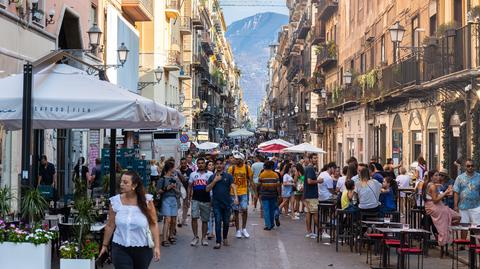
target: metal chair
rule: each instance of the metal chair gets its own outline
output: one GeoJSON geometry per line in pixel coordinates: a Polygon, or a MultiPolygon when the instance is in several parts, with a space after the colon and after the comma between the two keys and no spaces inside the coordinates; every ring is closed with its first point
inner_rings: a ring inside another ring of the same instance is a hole
{"type": "Polygon", "coordinates": [[[334,219],[335,221],[335,203],[332,201],[331,203],[327,202],[320,202],[318,205],[318,221],[317,238],[317,242],[318,244],[321,239],[322,241],[322,233],[325,229],[329,231],[330,239],[330,243],[333,243],[335,224],[334,219]]]}
{"type": "Polygon", "coordinates": [[[396,248],[397,256],[397,267],[400,269],[405,269],[405,255],[407,258],[407,268],[410,268],[410,256],[417,256],[417,265],[415,268],[420,269],[418,268],[423,268],[423,259],[425,251],[426,246],[426,242],[428,234],[423,232],[402,231],[400,234],[400,247],[396,248]]]}
{"type": "Polygon", "coordinates": [[[345,211],[346,210],[336,209],[336,234],[335,238],[336,244],[336,252],[338,252],[339,244],[343,246],[344,242],[347,242],[350,248],[350,251],[353,252],[354,243],[355,237],[355,232],[354,228],[356,223],[355,215],[356,213],[345,211]]]}

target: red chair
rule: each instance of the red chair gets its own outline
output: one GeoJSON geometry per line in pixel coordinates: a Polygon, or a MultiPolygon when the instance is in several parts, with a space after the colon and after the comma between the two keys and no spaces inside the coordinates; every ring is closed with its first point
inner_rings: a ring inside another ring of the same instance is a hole
{"type": "MultiPolygon", "coordinates": [[[[380,244],[379,243],[384,239],[384,235],[380,233],[370,233],[366,234],[366,240],[365,240],[367,244],[367,258],[366,263],[371,265],[372,264],[373,254],[371,251],[371,244],[373,243],[375,247],[375,252],[378,253],[379,246],[380,244]],[[369,256],[370,258],[370,263],[369,260],[369,256]]],[[[381,264],[381,260],[380,258],[380,262],[381,264]]]]}
{"type": "Polygon", "coordinates": [[[398,258],[397,262],[398,268],[403,269],[405,268],[405,256],[407,259],[407,268],[410,268],[410,256],[417,256],[417,265],[415,268],[420,269],[418,268],[423,268],[423,258],[425,250],[428,234],[421,232],[405,231],[400,232],[400,246],[396,250],[398,258]]]}

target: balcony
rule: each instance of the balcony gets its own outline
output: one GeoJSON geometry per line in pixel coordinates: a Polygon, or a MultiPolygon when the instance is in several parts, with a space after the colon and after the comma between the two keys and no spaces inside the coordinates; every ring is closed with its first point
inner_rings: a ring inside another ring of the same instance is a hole
{"type": "Polygon", "coordinates": [[[300,70],[300,69],[302,66],[302,57],[300,56],[294,56],[291,60],[287,71],[287,75],[286,77],[287,81],[292,81],[300,70]]]}
{"type": "Polygon", "coordinates": [[[319,46],[316,52],[317,54],[317,65],[322,68],[327,69],[336,65],[337,61],[337,50],[336,45],[334,42],[330,41],[328,42],[323,44],[319,46]]]}
{"type": "Polygon", "coordinates": [[[310,30],[311,26],[311,21],[310,17],[307,12],[304,12],[301,18],[297,29],[298,35],[297,39],[305,39],[307,35],[310,30]]]}
{"type": "Polygon", "coordinates": [[[152,21],[153,19],[154,9],[153,4],[154,0],[122,0],[121,3],[122,10],[131,18],[135,21],[152,21]]]}
{"type": "Polygon", "coordinates": [[[338,8],[338,0],[319,0],[318,9],[318,13],[317,13],[321,21],[322,20],[326,20],[336,12],[338,8]]]}
{"type": "Polygon", "coordinates": [[[192,30],[192,27],[191,18],[186,16],[182,16],[176,21],[179,22],[179,28],[180,32],[182,35],[186,35],[191,34],[192,30]]]}
{"type": "Polygon", "coordinates": [[[317,118],[323,121],[329,120],[333,120],[335,117],[334,118],[334,114],[331,110],[330,112],[325,105],[326,104],[320,104],[322,105],[317,105],[317,118]]]}
{"type": "Polygon", "coordinates": [[[353,85],[343,88],[336,88],[332,93],[331,97],[328,98],[327,103],[327,109],[330,110],[344,109],[350,107],[355,107],[360,103],[361,99],[361,90],[357,85],[353,85]]]}
{"type": "Polygon", "coordinates": [[[322,22],[320,21],[315,22],[318,23],[313,27],[312,44],[313,45],[317,45],[323,42],[325,42],[325,29],[324,24],[320,23],[322,22]]]}
{"type": "Polygon", "coordinates": [[[300,112],[296,114],[296,121],[297,125],[307,125],[305,124],[309,123],[309,113],[305,112],[300,112]]]}
{"type": "Polygon", "coordinates": [[[199,11],[195,10],[196,11],[193,11],[191,20],[192,22],[193,27],[196,29],[202,30],[203,28],[203,24],[201,20],[201,17],[199,11]]]}
{"type": "Polygon", "coordinates": [[[210,36],[210,35],[208,32],[204,31],[201,35],[201,44],[203,49],[208,56],[212,56],[214,53],[212,43],[210,36]]]}
{"type": "Polygon", "coordinates": [[[164,67],[165,70],[168,71],[176,71],[180,70],[181,66],[180,55],[180,51],[174,50],[168,50],[167,53],[167,61],[164,67]]]}
{"type": "Polygon", "coordinates": [[[180,15],[180,0],[166,0],[165,13],[167,19],[174,19],[179,17],[180,15]]]}
{"type": "Polygon", "coordinates": [[[184,63],[181,67],[179,74],[179,80],[183,81],[184,80],[190,80],[191,78],[191,64],[189,63],[184,63]]]}

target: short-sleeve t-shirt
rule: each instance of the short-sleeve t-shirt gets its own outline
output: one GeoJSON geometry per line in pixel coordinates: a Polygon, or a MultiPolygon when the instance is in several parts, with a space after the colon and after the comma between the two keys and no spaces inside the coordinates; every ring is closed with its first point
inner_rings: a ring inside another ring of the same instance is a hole
{"type": "MultiPolygon", "coordinates": [[[[232,185],[234,181],[232,175],[226,173],[222,173],[222,180],[216,183],[212,190],[212,205],[221,207],[228,208],[231,206],[231,201],[230,190],[232,185]]],[[[208,180],[208,184],[212,183],[215,177],[215,174],[212,174],[208,180]]]]}
{"type": "Polygon", "coordinates": [[[471,177],[464,173],[458,176],[453,187],[453,191],[459,194],[459,201],[458,205],[459,209],[464,210],[476,208],[480,206],[480,174],[475,171],[472,177],[471,177]]]}
{"type": "Polygon", "coordinates": [[[210,202],[210,193],[206,191],[206,186],[207,188],[209,178],[213,174],[209,171],[204,171],[202,172],[198,171],[190,174],[189,182],[192,186],[193,193],[192,197],[192,201],[193,200],[201,202],[210,202]]]}
{"type": "Polygon", "coordinates": [[[255,162],[252,166],[251,168],[253,172],[253,180],[255,184],[258,184],[258,179],[260,174],[264,167],[264,163],[260,162],[255,162]]]}
{"type": "Polygon", "coordinates": [[[318,184],[308,184],[308,179],[316,180],[317,178],[315,170],[313,166],[307,166],[305,170],[304,185],[304,198],[307,199],[317,199],[318,197],[318,184]]]}
{"type": "Polygon", "coordinates": [[[329,189],[333,189],[333,180],[329,173],[326,171],[322,172],[321,172],[317,179],[323,179],[323,183],[319,183],[318,186],[319,200],[322,201],[330,200],[332,198],[332,194],[329,189]]]}
{"type": "Polygon", "coordinates": [[[355,185],[355,191],[357,192],[359,201],[359,208],[362,209],[370,209],[375,208],[379,206],[379,198],[382,186],[383,185],[376,180],[370,179],[365,186],[362,185],[362,181],[357,182],[355,185]]]}
{"type": "Polygon", "coordinates": [[[56,173],[54,165],[52,163],[48,162],[46,166],[42,165],[40,165],[39,170],[39,176],[43,177],[42,178],[42,180],[41,184],[47,185],[51,185],[53,182],[53,175],[56,173]]]}
{"type": "MultiPolygon", "coordinates": [[[[291,175],[287,173],[283,175],[283,183],[287,183],[293,184],[293,179],[291,175]]],[[[289,193],[293,191],[293,185],[282,185],[282,192],[285,193],[289,193]]]]}
{"type": "MultiPolygon", "coordinates": [[[[248,184],[247,175],[252,178],[253,174],[252,169],[248,166],[244,164],[240,167],[237,165],[233,165],[229,167],[228,172],[228,173],[232,175],[234,179],[234,183],[237,187],[237,195],[244,195],[248,194],[248,184]],[[247,173],[247,169],[248,169],[248,173],[247,173]]],[[[234,195],[233,191],[232,189],[230,195],[234,195]]]]}

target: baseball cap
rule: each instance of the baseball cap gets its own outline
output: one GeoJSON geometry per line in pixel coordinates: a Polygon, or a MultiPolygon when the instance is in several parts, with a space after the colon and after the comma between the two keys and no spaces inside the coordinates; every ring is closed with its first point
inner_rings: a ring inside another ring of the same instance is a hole
{"type": "Polygon", "coordinates": [[[233,157],[236,159],[239,159],[244,160],[245,158],[244,154],[241,153],[237,151],[233,153],[233,157]]]}

